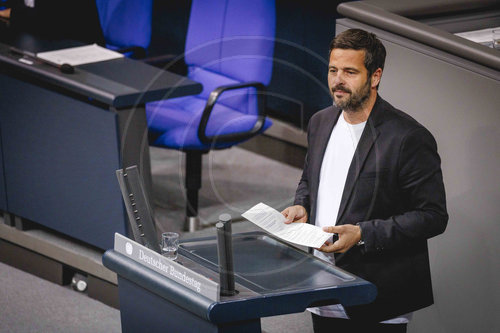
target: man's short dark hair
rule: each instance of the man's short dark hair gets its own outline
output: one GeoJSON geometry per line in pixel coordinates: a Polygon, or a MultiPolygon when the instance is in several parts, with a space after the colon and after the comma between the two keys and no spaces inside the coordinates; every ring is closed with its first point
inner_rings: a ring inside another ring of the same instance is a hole
{"type": "Polygon", "coordinates": [[[383,69],[384,67],[386,52],[385,48],[375,34],[359,29],[349,29],[342,32],[333,39],[330,44],[329,55],[333,49],[346,49],[363,50],[365,51],[364,64],[368,71],[368,76],[370,76],[379,68],[383,69]]]}

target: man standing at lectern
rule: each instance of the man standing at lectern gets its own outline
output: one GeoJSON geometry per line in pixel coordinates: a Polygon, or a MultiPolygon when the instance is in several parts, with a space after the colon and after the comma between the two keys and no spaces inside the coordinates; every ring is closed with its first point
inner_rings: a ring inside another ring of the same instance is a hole
{"type": "Polygon", "coordinates": [[[282,212],[288,222],[310,222],[333,234],[333,240],[314,251],[315,255],[334,263],[339,267],[375,284],[379,293],[372,304],[349,307],[338,305],[311,308],[314,332],[404,332],[413,312],[432,304],[433,300],[427,244],[427,239],[444,232],[448,219],[440,161],[435,140],[430,132],[410,116],[392,106],[378,95],[378,88],[383,72],[386,52],[384,47],[375,35],[359,29],[350,29],[339,34],[330,44],[328,83],[334,101],[334,105],[316,113],[309,122],[308,135],[308,151],[302,176],[297,189],[294,204],[282,212]]]}

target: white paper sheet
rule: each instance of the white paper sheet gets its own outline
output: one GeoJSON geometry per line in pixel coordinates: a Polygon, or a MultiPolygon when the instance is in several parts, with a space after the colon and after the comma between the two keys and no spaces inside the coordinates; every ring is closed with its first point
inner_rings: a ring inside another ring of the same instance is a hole
{"type": "Polygon", "coordinates": [[[285,224],[284,222],[286,219],[281,213],[263,203],[259,203],[241,215],[269,233],[284,240],[296,244],[316,248],[320,247],[333,235],[322,230],[322,228],[306,223],[295,223],[285,224]]]}
{"type": "Polygon", "coordinates": [[[96,44],[95,44],[58,50],[38,53],[37,57],[59,65],[65,64],[66,63],[73,66],[115,59],[124,57],[123,55],[117,52],[106,49],[96,44]]]}
{"type": "Polygon", "coordinates": [[[482,44],[492,47],[493,41],[493,30],[495,30],[500,29],[500,27],[492,27],[494,28],[490,28],[478,30],[455,33],[457,36],[482,44]]]}

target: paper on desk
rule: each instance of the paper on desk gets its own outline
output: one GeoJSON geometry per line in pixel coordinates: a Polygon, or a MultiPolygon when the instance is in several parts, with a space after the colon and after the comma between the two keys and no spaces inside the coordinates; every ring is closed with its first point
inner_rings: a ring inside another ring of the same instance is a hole
{"type": "Polygon", "coordinates": [[[472,41],[477,43],[484,44],[488,46],[492,45],[493,37],[493,30],[497,30],[500,29],[500,27],[494,27],[492,28],[482,29],[478,30],[456,33],[454,34],[458,36],[472,41]]]}
{"type": "Polygon", "coordinates": [[[267,232],[286,241],[300,245],[316,248],[320,247],[333,235],[322,230],[322,228],[306,223],[295,223],[285,224],[284,222],[286,219],[281,213],[263,203],[259,203],[241,215],[263,229],[267,232]]]}
{"type": "Polygon", "coordinates": [[[37,57],[59,65],[66,63],[73,66],[115,59],[124,57],[119,53],[102,47],[96,44],[63,49],[59,50],[37,53],[37,57]]]}

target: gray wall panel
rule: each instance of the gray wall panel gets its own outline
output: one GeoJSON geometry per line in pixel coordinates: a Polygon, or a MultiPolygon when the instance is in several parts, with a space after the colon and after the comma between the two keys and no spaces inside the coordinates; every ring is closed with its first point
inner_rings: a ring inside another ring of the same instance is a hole
{"type": "Polygon", "coordinates": [[[500,162],[500,74],[471,62],[442,52],[360,23],[346,19],[337,21],[337,33],[351,27],[359,27],[376,33],[383,41],[388,53],[386,64],[381,83],[380,94],[393,105],[410,114],[429,129],[435,136],[442,162],[450,220],[445,233],[429,241],[435,302],[432,307],[416,312],[408,332],[495,332],[500,326],[500,320],[497,315],[500,308],[500,262],[497,255],[500,251],[500,190],[498,173],[500,162]]]}
{"type": "Polygon", "coordinates": [[[5,180],[3,162],[2,146],[1,133],[1,126],[0,129],[0,210],[6,211],[7,209],[7,200],[6,195],[5,180]]]}

